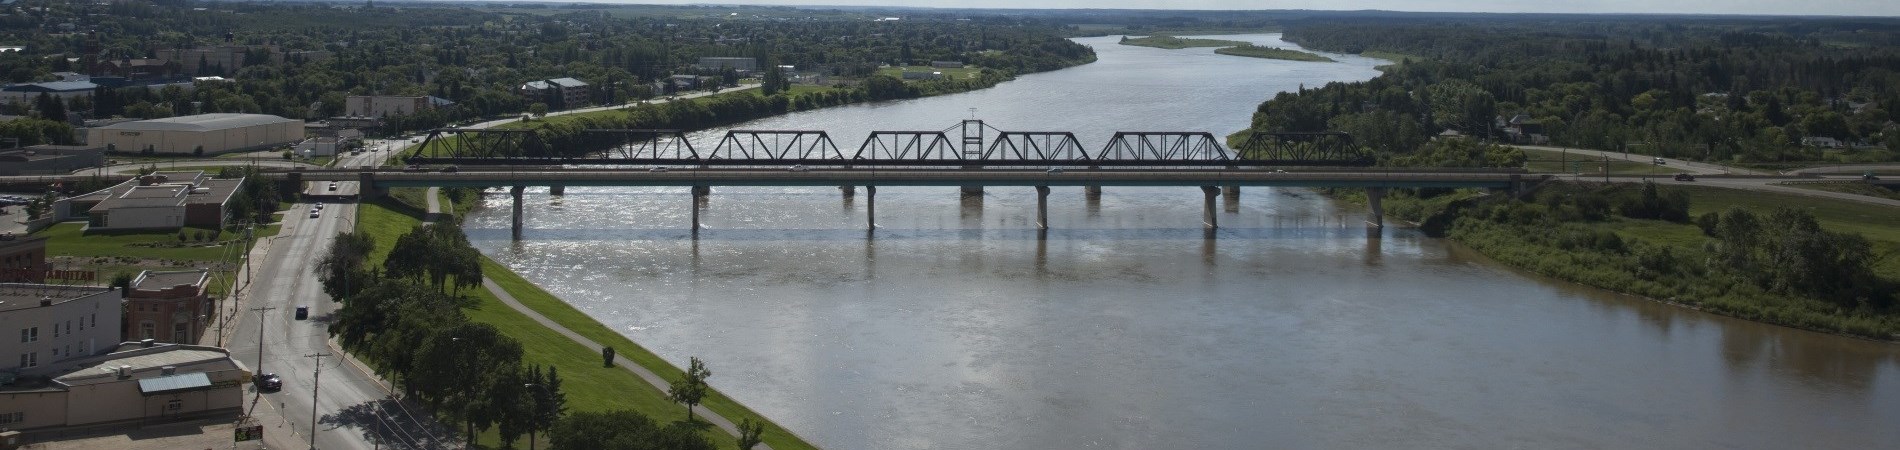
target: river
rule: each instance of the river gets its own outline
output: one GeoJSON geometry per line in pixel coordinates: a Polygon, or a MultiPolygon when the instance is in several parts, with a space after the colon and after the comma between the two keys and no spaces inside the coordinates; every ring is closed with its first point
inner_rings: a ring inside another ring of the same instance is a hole
{"type": "MultiPolygon", "coordinates": [[[[557,199],[542,188],[529,190],[524,241],[511,243],[506,196],[490,196],[465,225],[478,249],[681,367],[690,355],[708,361],[714,386],[822,447],[844,449],[1531,447],[1536,448],[1875,448],[1900,441],[1900,347],[1736,320],[1536,277],[1495,264],[1457,245],[1398,228],[1368,240],[1358,211],[1299,190],[1249,189],[1220,213],[1221,229],[1208,240],[1200,227],[1200,190],[1193,188],[1107,188],[1098,202],[1087,201],[1079,188],[1057,188],[1050,200],[1051,232],[1040,240],[1034,230],[1035,195],[1028,188],[992,188],[978,200],[960,200],[955,188],[880,188],[877,231],[867,237],[863,203],[826,188],[713,188],[697,240],[688,233],[689,196],[684,188],[573,188],[557,199]]],[[[1079,39],[1101,55],[1097,64],[1038,74],[972,93],[804,112],[742,124],[737,129],[825,129],[848,152],[871,130],[935,130],[975,116],[1003,130],[1074,131],[1086,148],[1099,148],[1114,131],[1209,131],[1221,136],[1243,128],[1257,104],[1274,93],[1374,77],[1376,60],[1338,54],[1339,63],[1291,62],[1216,55],[1209,49],[1167,50],[1116,45],[1113,37],[1079,39]]],[[[1291,48],[1272,34],[1226,37],[1291,48]]],[[[711,149],[717,129],[694,139],[711,149]]]]}

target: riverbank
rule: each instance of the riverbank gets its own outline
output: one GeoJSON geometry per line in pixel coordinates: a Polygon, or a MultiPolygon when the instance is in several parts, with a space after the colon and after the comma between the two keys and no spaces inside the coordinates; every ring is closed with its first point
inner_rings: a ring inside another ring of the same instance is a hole
{"type": "MultiPolygon", "coordinates": [[[[563,378],[563,390],[567,393],[569,412],[631,409],[665,424],[685,418],[686,408],[667,399],[666,393],[626,369],[601,366],[599,353],[514,310],[486,289],[465,291],[478,302],[465,311],[472,321],[489,324],[523,344],[523,363],[556,367],[563,378]]],[[[681,378],[683,373],[669,363],[576,310],[483,255],[482,268],[485,278],[534,311],[581,335],[615,349],[618,359],[632,362],[670,381],[681,378]]],[[[397,237],[423,222],[427,208],[417,190],[394,192],[388,198],[360,205],[358,231],[372,236],[377,244],[372,261],[387,253],[397,237]]],[[[776,450],[817,448],[780,426],[713,389],[700,405],[734,421],[748,419],[765,425],[764,443],[776,450]]],[[[735,445],[734,436],[705,422],[692,423],[721,449],[735,445]]],[[[498,430],[490,429],[475,440],[478,445],[499,446],[498,430]]],[[[456,221],[471,208],[459,203],[449,214],[456,221]]],[[[541,435],[536,445],[546,446],[547,436],[541,435]]],[[[718,369],[720,361],[712,361],[712,368],[718,369]]],[[[716,376],[711,383],[720,384],[716,376]]]]}
{"type": "Polygon", "coordinates": [[[1308,52],[1272,47],[1247,44],[1236,46],[1215,49],[1215,53],[1224,55],[1306,62],[1337,62],[1334,59],[1308,52]]]}
{"type": "MultiPolygon", "coordinates": [[[[1797,292],[1760,284],[1783,261],[1741,272],[1721,263],[1733,258],[1734,251],[1723,252],[1723,243],[1696,220],[1681,222],[1592,215],[1572,199],[1595,195],[1630,195],[1635,187],[1562,183],[1541,188],[1534,201],[1505,203],[1481,195],[1455,194],[1428,199],[1389,197],[1385,206],[1394,217],[1423,223],[1421,227],[1474,250],[1504,265],[1567,281],[1731,317],[1815,331],[1886,341],[1900,341],[1900,314],[1895,314],[1891,291],[1874,290],[1869,298],[1827,298],[1824,294],[1797,292]]],[[[1900,221],[1900,210],[1844,201],[1706,187],[1681,187],[1691,219],[1741,209],[1767,219],[1772,211],[1794,205],[1813,217],[1823,231],[1861,235],[1871,245],[1869,273],[1879,284],[1890,285],[1900,278],[1900,233],[1889,226],[1900,221]]]]}
{"type": "Polygon", "coordinates": [[[1250,44],[1243,41],[1197,38],[1182,38],[1166,35],[1153,35],[1144,37],[1132,38],[1123,36],[1118,43],[1123,45],[1158,48],[1176,50],[1181,49],[1203,47],[1236,47],[1250,44]]]}

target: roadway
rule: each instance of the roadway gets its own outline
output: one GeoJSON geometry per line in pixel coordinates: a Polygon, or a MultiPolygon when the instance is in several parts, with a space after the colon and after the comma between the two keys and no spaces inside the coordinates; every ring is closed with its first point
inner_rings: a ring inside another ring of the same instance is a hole
{"type": "MultiPolygon", "coordinates": [[[[316,258],[325,251],[337,233],[352,230],[357,211],[353,203],[328,204],[315,219],[308,216],[312,205],[299,203],[286,212],[281,233],[269,243],[269,252],[254,263],[252,284],[241,290],[241,301],[228,347],[234,356],[257,371],[277,373],[285,384],[280,392],[262,394],[252,405],[261,417],[280,417],[286,428],[267,427],[267,446],[274,448],[302,448],[310,445],[313,401],[320,422],[314,430],[317,449],[442,448],[452,446],[455,435],[428,421],[410,421],[399,403],[388,401],[392,391],[360,364],[346,359],[330,341],[326,327],[339,305],[322,292],[313,270],[316,258]],[[312,394],[318,364],[322,365],[319,399],[312,394]],[[307,320],[294,319],[294,310],[301,305],[311,309],[307,320]],[[260,307],[275,308],[261,313],[250,309],[260,307]],[[321,359],[305,356],[315,354],[331,354],[321,359]],[[269,430],[291,430],[287,433],[273,433],[269,430]],[[259,362],[260,336],[263,352],[259,362]]],[[[337,167],[374,167],[383,158],[384,152],[367,151],[360,155],[344,155],[337,167]]],[[[340,182],[353,191],[355,182],[340,182]]]]}

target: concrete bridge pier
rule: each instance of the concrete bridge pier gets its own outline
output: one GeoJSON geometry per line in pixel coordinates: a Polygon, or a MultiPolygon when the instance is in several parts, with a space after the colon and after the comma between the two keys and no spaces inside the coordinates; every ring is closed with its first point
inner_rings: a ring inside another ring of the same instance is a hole
{"type": "Polygon", "coordinates": [[[1039,230],[1045,231],[1049,229],[1049,224],[1047,207],[1050,190],[1049,186],[1034,186],[1037,193],[1037,226],[1039,230]]]}
{"type": "Polygon", "coordinates": [[[1236,201],[1240,198],[1241,188],[1239,185],[1227,185],[1223,187],[1223,194],[1227,201],[1236,201]]]}
{"type": "Polygon", "coordinates": [[[1084,187],[1085,198],[1094,200],[1099,200],[1102,193],[1102,188],[1098,185],[1089,185],[1084,187]]]}
{"type": "Polygon", "coordinates": [[[865,188],[867,212],[866,211],[867,221],[867,231],[875,230],[875,197],[876,191],[875,186],[871,186],[867,185],[865,188]]]}
{"type": "Polygon", "coordinates": [[[565,186],[559,185],[550,186],[550,195],[557,196],[564,196],[565,186]]]}
{"type": "Polygon", "coordinates": [[[1210,230],[1218,228],[1216,197],[1221,193],[1221,188],[1217,186],[1202,186],[1201,188],[1204,194],[1204,210],[1203,219],[1205,228],[1210,230]]]}
{"type": "Polygon", "coordinates": [[[691,233],[696,238],[701,228],[700,214],[701,212],[701,205],[706,202],[706,198],[710,193],[710,186],[693,186],[691,189],[691,212],[690,216],[691,226],[691,233]]]}
{"type": "MultiPolygon", "coordinates": [[[[359,192],[358,197],[359,201],[378,198],[386,194],[386,190],[376,186],[375,181],[375,174],[372,172],[361,172],[359,175],[359,192]]],[[[291,179],[298,188],[296,192],[302,192],[301,173],[293,172],[291,175],[291,179]]]]}
{"type": "Polygon", "coordinates": [[[843,197],[853,197],[855,194],[855,186],[847,185],[842,185],[837,188],[840,190],[843,197]]]}
{"type": "Polygon", "coordinates": [[[523,232],[523,193],[526,186],[514,186],[510,188],[510,193],[512,200],[512,236],[514,240],[521,240],[523,232]]]}
{"type": "MultiPolygon", "coordinates": [[[[968,197],[974,196],[979,197],[983,195],[984,191],[984,185],[961,185],[961,196],[968,197]]],[[[963,166],[963,170],[982,170],[982,166],[963,166]]]]}
{"type": "Polygon", "coordinates": [[[1387,189],[1383,187],[1370,187],[1366,190],[1368,206],[1369,208],[1366,219],[1369,237],[1377,237],[1383,226],[1383,210],[1382,201],[1387,189]]]}

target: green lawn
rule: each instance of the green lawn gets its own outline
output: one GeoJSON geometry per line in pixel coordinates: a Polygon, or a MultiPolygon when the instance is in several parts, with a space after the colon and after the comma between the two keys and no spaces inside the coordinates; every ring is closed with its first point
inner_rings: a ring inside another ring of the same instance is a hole
{"type": "MultiPolygon", "coordinates": [[[[470,319],[495,326],[503,333],[520,341],[524,348],[524,363],[558,366],[570,403],[570,411],[601,411],[613,409],[633,409],[664,423],[684,419],[685,408],[666,399],[665,393],[623,369],[602,367],[598,353],[562,336],[513,310],[484,289],[470,292],[479,300],[478,306],[467,310],[470,319]]],[[[618,357],[632,361],[669,379],[677,379],[683,375],[679,369],[532,284],[499,264],[483,257],[484,274],[525,305],[588,338],[616,349],[618,357]]],[[[384,200],[360,205],[358,231],[371,234],[377,245],[371,260],[379,261],[385,257],[396,238],[419,224],[423,210],[399,202],[384,200]]],[[[765,442],[776,449],[815,449],[775,424],[714,390],[702,404],[733,421],[747,416],[766,425],[765,442]]],[[[733,437],[707,425],[705,434],[721,448],[733,447],[733,437]]],[[[483,434],[483,444],[497,444],[495,430],[483,434]]]]}
{"type": "Polygon", "coordinates": [[[976,77],[982,69],[977,67],[947,68],[936,68],[928,66],[893,66],[880,68],[877,73],[879,74],[901,79],[904,72],[941,72],[945,79],[967,79],[976,77]]]}
{"type": "MultiPolygon", "coordinates": [[[[1528,158],[1526,169],[1532,172],[1543,173],[1581,173],[1585,175],[1601,175],[1604,162],[1602,158],[1589,159],[1577,154],[1567,154],[1563,152],[1531,149],[1522,149],[1528,158]]],[[[1613,157],[1608,162],[1611,175],[1654,175],[1679,173],[1679,169],[1670,166],[1638,161],[1629,161],[1613,157]]],[[[1643,155],[1642,159],[1650,158],[1643,155]]]]}
{"type": "Polygon", "coordinates": [[[58,256],[161,259],[183,261],[217,261],[226,254],[227,241],[242,237],[237,233],[195,228],[186,228],[182,231],[190,242],[181,242],[178,232],[82,232],[85,224],[77,222],[55,224],[34,234],[48,238],[47,247],[49,256],[58,256]],[[199,243],[195,236],[201,233],[216,233],[212,243],[199,243]]]}
{"type": "Polygon", "coordinates": [[[1839,183],[1784,183],[1783,186],[1805,189],[1861,195],[1900,200],[1900,193],[1877,185],[1859,182],[1841,182],[1839,183]]]}

